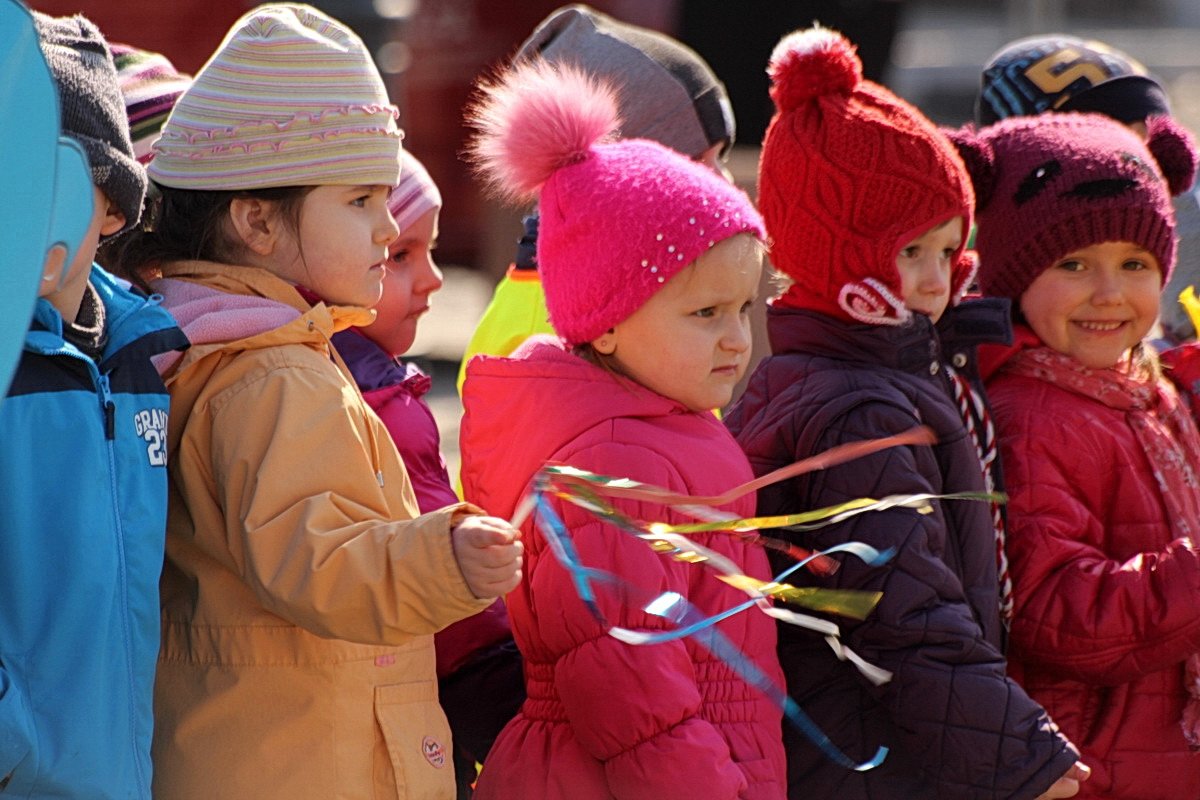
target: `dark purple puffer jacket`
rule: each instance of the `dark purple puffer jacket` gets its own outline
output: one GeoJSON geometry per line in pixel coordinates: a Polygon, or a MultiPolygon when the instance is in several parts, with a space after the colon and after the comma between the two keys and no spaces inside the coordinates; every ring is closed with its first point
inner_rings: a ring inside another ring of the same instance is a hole
{"type": "MultiPolygon", "coordinates": [[[[858,774],[831,763],[801,733],[786,727],[790,798],[911,798],[1034,798],[1048,788],[1079,757],[1040,707],[1006,676],[999,617],[995,541],[986,503],[962,500],[935,502],[929,515],[905,508],[867,514],[807,534],[776,532],[812,549],[852,540],[898,551],[887,565],[873,568],[847,556],[837,574],[823,579],[804,571],[793,576],[797,584],[883,591],[881,603],[864,623],[838,618],[846,643],[868,661],[895,673],[890,683],[875,688],[849,664],[838,660],[820,636],[788,625],[780,626],[779,651],[791,695],[843,751],[858,762],[868,759],[881,744],[892,749],[882,767],[858,774]]],[[[953,362],[962,372],[973,370],[974,341],[1007,334],[1004,310],[994,305],[968,303],[947,311],[938,329],[953,334],[954,344],[939,339],[925,315],[900,328],[844,323],[814,312],[772,308],[767,319],[773,354],[760,365],[726,420],[759,475],[840,444],[897,434],[922,423],[938,436],[935,446],[894,448],[759,491],[759,513],[778,514],[823,507],[866,496],[982,490],[979,460],[952,397],[944,363],[953,362]]]]}

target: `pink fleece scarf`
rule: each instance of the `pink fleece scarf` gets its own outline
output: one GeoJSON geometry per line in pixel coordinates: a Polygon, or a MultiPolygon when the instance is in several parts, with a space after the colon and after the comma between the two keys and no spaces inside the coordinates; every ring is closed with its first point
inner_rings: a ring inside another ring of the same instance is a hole
{"type": "MultiPolygon", "coordinates": [[[[1200,462],[1200,437],[1194,421],[1173,389],[1164,381],[1140,380],[1115,369],[1095,370],[1084,367],[1072,358],[1047,347],[1020,350],[1004,366],[1005,371],[1056,384],[1115,409],[1125,411],[1139,443],[1148,457],[1166,509],[1172,537],[1196,540],[1193,511],[1184,504],[1182,497],[1200,494],[1200,482],[1195,471],[1200,462]]],[[[1185,685],[1189,695],[1181,723],[1185,737],[1193,750],[1200,750],[1200,654],[1193,653],[1186,660],[1185,685]]]]}

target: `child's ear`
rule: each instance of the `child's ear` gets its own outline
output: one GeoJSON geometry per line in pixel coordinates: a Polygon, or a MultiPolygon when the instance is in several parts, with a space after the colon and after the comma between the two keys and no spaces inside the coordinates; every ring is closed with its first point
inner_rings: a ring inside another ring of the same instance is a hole
{"type": "Polygon", "coordinates": [[[273,252],[278,241],[280,222],[275,204],[253,197],[236,197],[230,201],[229,211],[231,222],[238,237],[249,250],[257,255],[268,256],[273,252]]]}
{"type": "Polygon", "coordinates": [[[942,129],[957,149],[963,161],[972,182],[975,196],[975,212],[983,210],[990,200],[994,189],[995,173],[995,155],[990,143],[980,135],[973,125],[968,124],[958,129],[942,129]]]}
{"type": "Polygon", "coordinates": [[[103,195],[103,201],[106,205],[105,216],[99,232],[102,237],[114,234],[122,230],[125,226],[127,221],[124,213],[107,195],[103,195]]]}
{"type": "Polygon", "coordinates": [[[1157,116],[1147,119],[1148,133],[1147,146],[1157,162],[1167,181],[1169,190],[1172,195],[1178,195],[1188,190],[1192,185],[1196,175],[1197,161],[1196,144],[1191,134],[1169,116],[1157,116]]]}
{"type": "Polygon", "coordinates": [[[594,350],[602,355],[612,355],[615,351],[616,347],[615,330],[611,328],[603,334],[592,341],[591,345],[594,350]]]}
{"type": "Polygon", "coordinates": [[[67,257],[68,251],[63,245],[55,245],[48,251],[44,260],[41,283],[39,285],[39,297],[44,297],[55,292],[59,289],[68,267],[67,257]]]}

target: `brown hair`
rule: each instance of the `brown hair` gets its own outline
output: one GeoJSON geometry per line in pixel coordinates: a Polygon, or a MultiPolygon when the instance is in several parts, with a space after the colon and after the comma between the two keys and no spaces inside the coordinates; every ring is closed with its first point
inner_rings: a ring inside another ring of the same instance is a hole
{"type": "Polygon", "coordinates": [[[152,184],[140,225],[125,235],[105,242],[96,259],[110,271],[148,290],[147,282],[155,276],[159,263],[183,260],[203,260],[229,264],[239,262],[244,248],[231,234],[227,224],[231,202],[238,198],[255,198],[274,204],[291,232],[298,232],[301,207],[304,199],[314,186],[297,186],[231,191],[206,191],[178,189],[152,184]]]}

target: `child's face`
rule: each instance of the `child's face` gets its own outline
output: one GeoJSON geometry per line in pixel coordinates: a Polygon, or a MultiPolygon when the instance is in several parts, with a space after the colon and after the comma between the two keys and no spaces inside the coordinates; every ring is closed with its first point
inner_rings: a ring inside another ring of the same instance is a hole
{"type": "Polygon", "coordinates": [[[435,207],[422,215],[389,246],[382,298],[376,306],[377,317],[375,322],[361,331],[392,356],[401,355],[411,347],[416,335],[419,318],[429,309],[431,295],[443,286],[442,274],[431,256],[436,243],[439,211],[435,207]]]}
{"type": "Polygon", "coordinates": [[[909,310],[926,314],[936,323],[947,307],[951,295],[953,258],[962,243],[963,218],[959,215],[927,231],[901,248],[896,258],[896,267],[900,275],[902,299],[909,310]]]}
{"type": "Polygon", "coordinates": [[[1085,366],[1098,369],[1113,367],[1146,336],[1157,318],[1162,280],[1160,267],[1154,256],[1136,244],[1125,242],[1108,242],[1090,246],[1068,254],[1038,276],[1020,298],[1020,308],[1031,328],[1047,346],[1072,357],[1085,366]]]}
{"type": "Polygon", "coordinates": [[[707,411],[727,404],[748,363],[751,341],[749,311],[756,297],[762,265],[762,247],[750,234],[740,234],[722,241],[668,281],[643,306],[592,345],[600,352],[611,355],[617,370],[644,386],[695,411],[707,411]]]}
{"type": "Polygon", "coordinates": [[[388,246],[400,232],[386,206],[389,186],[326,185],[316,187],[304,197],[299,216],[298,234],[292,234],[284,227],[278,253],[268,267],[281,278],[306,287],[331,304],[372,307],[380,300],[388,246]]]}

